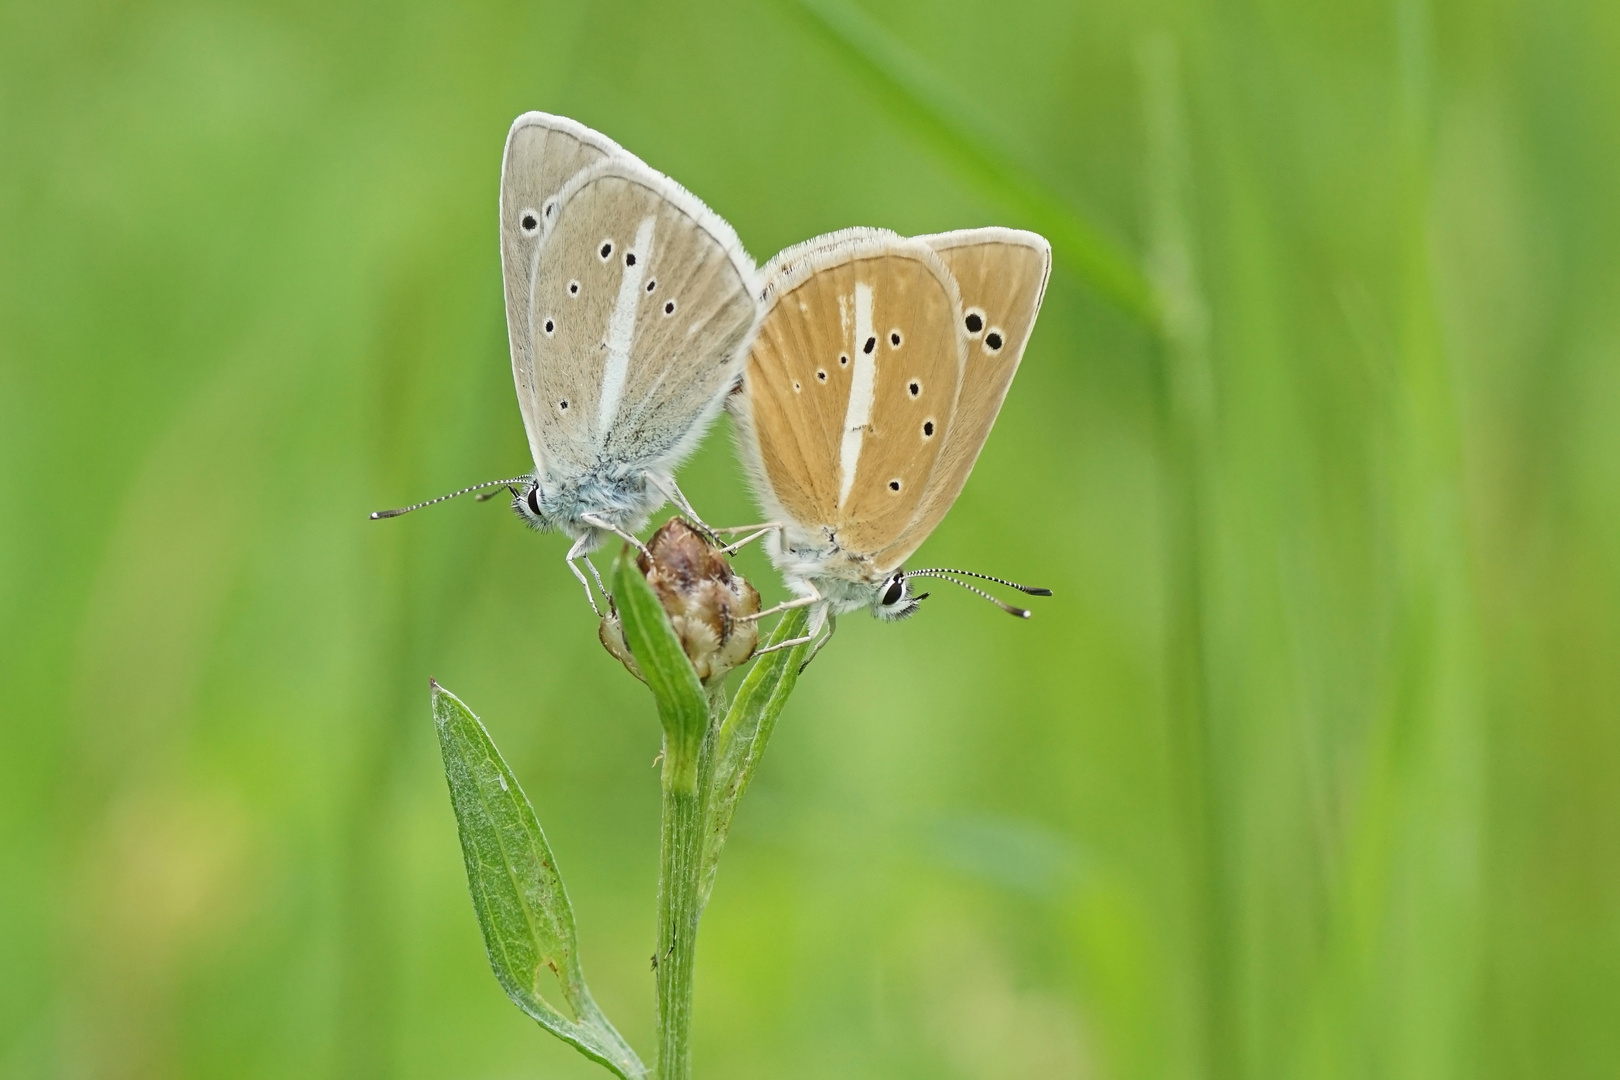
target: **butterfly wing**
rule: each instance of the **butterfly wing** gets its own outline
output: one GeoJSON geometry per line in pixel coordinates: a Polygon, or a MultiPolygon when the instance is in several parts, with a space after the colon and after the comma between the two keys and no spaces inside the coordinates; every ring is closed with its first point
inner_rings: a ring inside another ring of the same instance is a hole
{"type": "Polygon", "coordinates": [[[843,551],[864,557],[897,543],[917,512],[949,429],[965,358],[965,341],[956,330],[962,307],[954,283],[938,256],[926,245],[873,230],[849,231],[787,250],[766,268],[766,310],[744,371],[745,396],[738,427],[767,510],[796,525],[801,543],[824,544],[829,530],[843,551]]]}
{"type": "Polygon", "coordinates": [[[673,181],[627,156],[613,156],[581,170],[564,187],[537,254],[525,316],[535,355],[530,406],[531,430],[550,455],[544,466],[554,480],[603,468],[624,473],[671,469],[696,443],[735,382],[758,308],[753,264],[726,223],[673,181]]]}
{"type": "Polygon", "coordinates": [[[953,274],[962,296],[961,326],[966,343],[966,366],[952,422],[916,517],[905,534],[906,542],[883,549],[878,561],[885,565],[898,565],[933,531],[960,493],[991,430],[1018,367],[1038,313],[1050,271],[1050,248],[1045,239],[1031,232],[995,227],[957,231],[916,238],[933,248],[953,274]]]}
{"type": "Polygon", "coordinates": [[[500,232],[508,330],[514,376],[521,411],[537,468],[546,458],[536,423],[534,388],[535,357],[529,322],[529,304],[536,251],[544,234],[546,221],[556,213],[558,195],[569,179],[586,167],[611,156],[630,156],[611,139],[570,119],[532,111],[517,118],[510,129],[503,156],[500,198],[500,232]]]}

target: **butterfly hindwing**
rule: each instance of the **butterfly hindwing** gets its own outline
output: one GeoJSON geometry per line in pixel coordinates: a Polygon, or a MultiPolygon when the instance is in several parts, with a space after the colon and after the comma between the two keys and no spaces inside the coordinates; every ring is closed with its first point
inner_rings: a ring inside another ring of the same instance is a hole
{"type": "Polygon", "coordinates": [[[831,523],[836,506],[838,438],[850,379],[849,368],[819,360],[838,345],[836,294],[823,289],[813,276],[785,289],[767,266],[767,307],[744,370],[745,396],[739,401],[738,421],[747,459],[754,468],[760,493],[769,497],[766,508],[769,515],[814,529],[831,523]]]}
{"type": "Polygon", "coordinates": [[[671,467],[693,446],[735,380],[757,308],[752,263],[727,225],[677,184],[633,159],[614,156],[580,171],[563,189],[536,258],[526,317],[534,350],[534,427],[549,456],[544,468],[556,477],[608,464],[626,473],[671,467]]]}

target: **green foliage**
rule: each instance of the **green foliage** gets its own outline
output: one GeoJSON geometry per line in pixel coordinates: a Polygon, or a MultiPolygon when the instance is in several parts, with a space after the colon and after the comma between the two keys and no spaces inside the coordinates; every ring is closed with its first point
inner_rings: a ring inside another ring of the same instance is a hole
{"type": "Polygon", "coordinates": [[[1015,207],[1030,228],[1042,233],[1053,243],[1056,257],[1092,288],[1155,330],[1161,314],[1148,280],[1132,256],[1023,167],[994,120],[973,99],[962,94],[851,0],[793,0],[832,46],[831,53],[847,61],[897,109],[910,127],[966,173],[995,201],[1015,207]]]}
{"type": "Polygon", "coordinates": [[[549,846],[526,796],[477,717],[455,696],[434,682],[432,689],[433,712],[465,861],[468,884],[492,969],[508,996],[543,1027],[627,1080],[644,1077],[647,1070],[591,998],[580,966],[573,912],[549,846]],[[544,1000],[547,985],[557,988],[571,1015],[563,1015],[544,1000]]]}
{"type": "Polygon", "coordinates": [[[636,567],[628,553],[617,561],[613,578],[615,602],[623,619],[626,640],[654,695],[665,736],[665,787],[691,791],[696,789],[699,751],[710,728],[708,700],[696,673],[687,659],[656,595],[636,567]]]}
{"type": "Polygon", "coordinates": [[[706,815],[714,774],[717,716],[712,717],[701,684],[653,590],[626,551],[617,562],[614,576],[615,600],[623,619],[625,638],[655,698],[664,731],[662,783],[663,793],[658,909],[658,939],[652,962],[657,976],[659,1040],[658,1071],[659,1080],[688,1080],[691,1074],[691,1037],[697,932],[702,910],[701,888],[706,815]]]}
{"type": "MultiPolygon", "coordinates": [[[[764,654],[753,663],[718,731],[713,789],[707,810],[704,843],[700,907],[706,905],[714,883],[719,856],[728,835],[736,807],[758,767],[777,720],[797,682],[810,647],[808,643],[764,654]]],[[[809,622],[808,608],[791,609],[780,618],[761,648],[804,636],[809,622]]]]}

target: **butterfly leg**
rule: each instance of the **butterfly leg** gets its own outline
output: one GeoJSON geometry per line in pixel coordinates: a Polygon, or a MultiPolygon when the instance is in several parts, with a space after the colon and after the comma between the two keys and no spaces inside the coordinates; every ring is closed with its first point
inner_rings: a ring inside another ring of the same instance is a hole
{"type": "Polygon", "coordinates": [[[811,649],[809,654],[800,666],[800,674],[804,671],[831,639],[836,629],[836,617],[829,612],[826,622],[826,633],[811,649]]]}
{"type": "Polygon", "coordinates": [[[611,595],[604,582],[600,573],[588,556],[588,555],[582,557],[585,564],[590,570],[592,576],[595,580],[598,587],[605,599],[611,600],[611,595]]]}
{"type": "Polygon", "coordinates": [[[637,537],[593,514],[587,513],[580,515],[580,520],[594,528],[613,533],[650,557],[647,547],[637,537]]]}
{"type": "Polygon", "coordinates": [[[717,539],[717,533],[707,525],[697,513],[672,476],[667,478],[668,486],[658,477],[649,472],[647,478],[670,502],[674,504],[693,525],[712,539],[717,539]]]}
{"type": "MultiPolygon", "coordinates": [[[[824,622],[831,622],[830,607],[824,604],[812,614],[807,633],[800,637],[786,640],[756,651],[755,656],[811,643],[821,636],[824,622]]],[[[813,658],[819,647],[811,652],[810,658],[813,658]]],[[[812,599],[812,603],[818,601],[818,597],[812,599]]],[[[803,663],[808,664],[809,658],[803,663]]]]}
{"type": "Polygon", "coordinates": [[[815,639],[815,635],[807,634],[807,635],[787,640],[758,650],[754,653],[755,657],[809,643],[815,639]]]}
{"type": "Polygon", "coordinates": [[[756,530],[741,540],[721,548],[721,553],[728,556],[734,554],[740,549],[774,531],[779,531],[784,527],[779,523],[771,523],[758,526],[735,527],[716,530],[720,532],[729,532],[746,531],[751,528],[756,530]]]}
{"type": "MultiPolygon", "coordinates": [[[[575,541],[565,557],[566,564],[585,590],[587,598],[594,612],[599,618],[601,613],[596,604],[589,582],[577,564],[578,560],[584,559],[587,565],[591,567],[593,575],[597,577],[599,587],[601,583],[599,575],[584,553],[589,538],[588,534],[575,541]]],[[[607,597],[607,590],[603,588],[603,596],[607,597]]]]}
{"type": "Polygon", "coordinates": [[[812,591],[811,595],[784,602],[752,615],[743,616],[737,620],[741,622],[754,621],[782,612],[821,603],[823,599],[813,586],[809,586],[812,591]]]}

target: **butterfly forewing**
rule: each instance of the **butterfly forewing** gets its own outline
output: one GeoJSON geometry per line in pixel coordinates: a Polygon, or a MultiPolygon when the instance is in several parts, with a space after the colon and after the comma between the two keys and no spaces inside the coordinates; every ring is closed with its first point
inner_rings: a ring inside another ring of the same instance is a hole
{"type": "Polygon", "coordinates": [[[551,458],[546,467],[551,473],[581,472],[606,461],[627,472],[668,467],[696,442],[735,378],[756,311],[752,264],[727,225],[678,185],[636,161],[613,157],[578,173],[566,186],[537,257],[527,321],[534,348],[534,425],[551,458]]]}
{"type": "Polygon", "coordinates": [[[961,308],[948,273],[928,247],[885,234],[862,232],[827,243],[814,242],[786,252],[767,269],[769,306],[747,366],[748,430],[758,449],[757,463],[779,507],[806,531],[832,529],[840,549],[863,556],[894,542],[915,514],[949,427],[964,357],[955,321],[961,308]]]}
{"type": "Polygon", "coordinates": [[[545,453],[537,432],[534,376],[535,362],[528,307],[536,252],[565,184],[583,169],[610,156],[632,157],[612,140],[568,118],[533,111],[517,118],[509,132],[503,159],[500,198],[500,231],[508,329],[517,394],[537,466],[545,453]]]}
{"type": "MultiPolygon", "coordinates": [[[[1000,227],[958,231],[917,238],[935,249],[956,280],[962,298],[961,327],[966,343],[966,364],[954,420],[916,518],[908,534],[924,538],[933,531],[959,495],[992,428],[1020,362],[1042,300],[1050,269],[1050,248],[1042,236],[1000,227]]],[[[912,552],[895,547],[884,551],[880,560],[897,564],[912,552]]]]}

